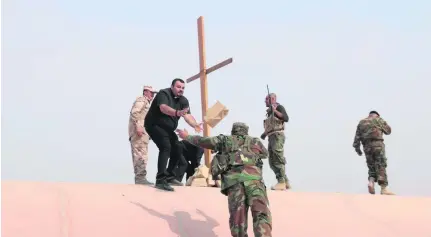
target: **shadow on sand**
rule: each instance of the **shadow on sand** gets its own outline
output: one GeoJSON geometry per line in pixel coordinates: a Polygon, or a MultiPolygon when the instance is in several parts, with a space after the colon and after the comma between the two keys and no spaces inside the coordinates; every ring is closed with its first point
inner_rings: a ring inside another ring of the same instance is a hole
{"type": "Polygon", "coordinates": [[[160,213],[141,204],[136,202],[129,202],[143,209],[153,216],[163,219],[167,221],[172,232],[177,234],[180,237],[218,237],[212,229],[220,224],[214,219],[208,216],[200,210],[197,209],[196,212],[204,217],[207,221],[197,220],[193,220],[188,212],[181,211],[177,211],[172,214],[174,215],[167,215],[160,213]]]}

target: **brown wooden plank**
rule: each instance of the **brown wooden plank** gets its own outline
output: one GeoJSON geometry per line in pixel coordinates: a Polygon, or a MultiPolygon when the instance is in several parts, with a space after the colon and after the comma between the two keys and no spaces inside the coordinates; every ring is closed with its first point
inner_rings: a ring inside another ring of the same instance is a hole
{"type": "Polygon", "coordinates": [[[233,62],[233,58],[230,58],[226,60],[211,67],[206,70],[206,74],[208,74],[225,66],[233,62]]]}
{"type": "MultiPolygon", "coordinates": [[[[204,122],[205,115],[208,109],[208,90],[207,86],[206,63],[206,56],[205,43],[204,24],[204,20],[202,16],[200,16],[197,21],[198,29],[199,54],[200,74],[201,97],[202,115],[202,119],[204,123],[203,126],[203,134],[206,138],[210,136],[210,128],[208,123],[204,122]]],[[[204,149],[204,156],[205,164],[208,168],[210,166],[211,156],[210,150],[204,149]]]]}
{"type": "MultiPolygon", "coordinates": [[[[230,58],[226,60],[211,67],[206,70],[206,74],[208,75],[208,74],[225,66],[233,62],[233,58],[230,58]]],[[[187,79],[186,82],[189,83],[199,78],[200,77],[200,73],[197,74],[187,79]]]]}
{"type": "MultiPolygon", "coordinates": [[[[202,121],[204,122],[203,127],[203,135],[206,137],[210,136],[210,127],[204,120],[206,113],[208,109],[208,97],[207,78],[207,74],[217,70],[233,62],[233,58],[228,59],[215,65],[208,69],[206,67],[206,60],[204,30],[204,18],[201,16],[197,19],[198,35],[199,63],[199,67],[200,69],[199,73],[185,80],[189,83],[199,78],[200,78],[201,97],[202,115],[202,121]]],[[[209,168],[211,157],[210,150],[205,149],[204,155],[205,165],[209,168]]]]}
{"type": "Polygon", "coordinates": [[[189,83],[199,78],[200,78],[200,73],[197,74],[187,79],[186,82],[189,83]]]}

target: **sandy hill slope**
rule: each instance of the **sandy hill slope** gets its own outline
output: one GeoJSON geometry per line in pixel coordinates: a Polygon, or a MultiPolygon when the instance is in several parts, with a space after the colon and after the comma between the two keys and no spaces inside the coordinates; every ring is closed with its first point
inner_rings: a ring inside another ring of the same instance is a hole
{"type": "MultiPolygon", "coordinates": [[[[163,192],[152,187],[118,184],[67,183],[55,183],[2,181],[2,237],[144,237],[177,237],[229,237],[227,198],[215,188],[181,187],[176,188],[176,192],[163,192]]],[[[300,193],[292,191],[281,192],[269,191],[270,204],[273,216],[273,237],[354,237],[359,236],[374,237],[431,237],[431,198],[427,197],[376,196],[333,193],[300,193]]],[[[251,214],[249,214],[249,236],[253,236],[251,214]]]]}

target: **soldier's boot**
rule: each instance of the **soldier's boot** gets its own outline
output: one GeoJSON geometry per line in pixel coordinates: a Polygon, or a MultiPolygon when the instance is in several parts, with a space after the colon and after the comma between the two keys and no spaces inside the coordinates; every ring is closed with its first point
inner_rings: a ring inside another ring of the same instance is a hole
{"type": "Polygon", "coordinates": [[[153,185],[155,184],[149,181],[145,178],[141,178],[139,179],[135,179],[135,184],[146,185],[153,185]]]}
{"type": "Polygon", "coordinates": [[[183,186],[183,183],[179,181],[174,178],[169,180],[168,179],[168,184],[174,186],[183,186]]]}
{"type": "Polygon", "coordinates": [[[272,190],[286,190],[287,186],[286,182],[282,181],[281,183],[280,180],[277,184],[271,187],[272,190]]]}
{"type": "Polygon", "coordinates": [[[291,189],[291,186],[289,181],[286,181],[286,189],[291,189]]]}
{"type": "Polygon", "coordinates": [[[190,176],[187,180],[185,185],[187,186],[191,186],[195,178],[194,176],[190,176]]]}
{"type": "Polygon", "coordinates": [[[371,194],[375,194],[375,186],[374,188],[375,183],[375,179],[373,178],[369,178],[368,189],[369,193],[371,194]]]}
{"type": "Polygon", "coordinates": [[[388,186],[381,186],[381,194],[384,195],[394,195],[396,194],[392,192],[386,187],[388,186]]]}
{"type": "Polygon", "coordinates": [[[156,181],[155,188],[162,190],[169,191],[174,191],[174,188],[171,187],[168,183],[169,182],[163,181],[156,181]]]}

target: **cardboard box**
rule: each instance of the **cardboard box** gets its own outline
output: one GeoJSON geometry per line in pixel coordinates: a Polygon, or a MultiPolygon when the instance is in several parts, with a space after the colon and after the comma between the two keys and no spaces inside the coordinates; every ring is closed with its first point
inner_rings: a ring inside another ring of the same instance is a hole
{"type": "Polygon", "coordinates": [[[222,120],[228,115],[229,110],[222,104],[218,101],[212,106],[212,107],[208,109],[205,118],[204,116],[204,121],[212,128],[213,128],[222,120]]]}

